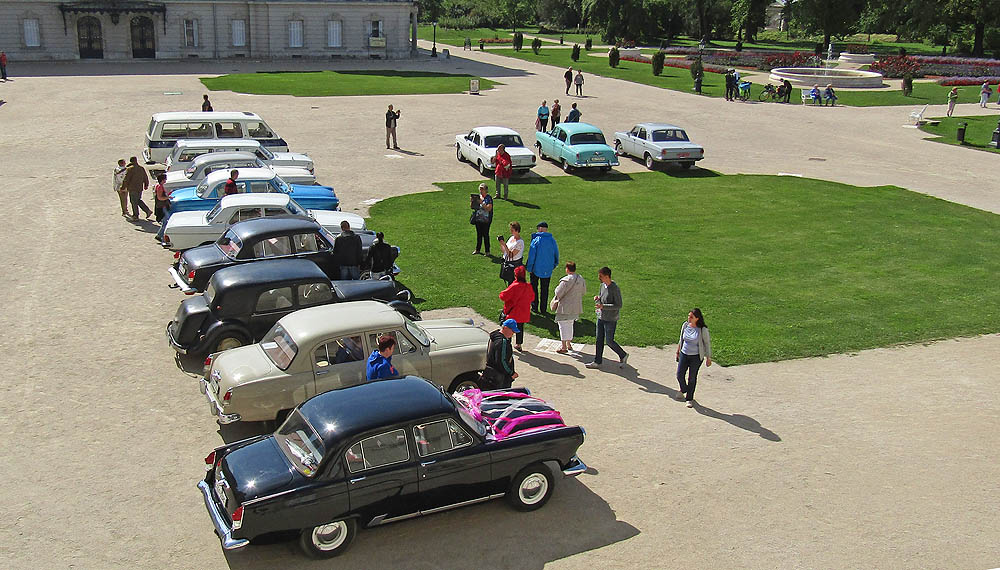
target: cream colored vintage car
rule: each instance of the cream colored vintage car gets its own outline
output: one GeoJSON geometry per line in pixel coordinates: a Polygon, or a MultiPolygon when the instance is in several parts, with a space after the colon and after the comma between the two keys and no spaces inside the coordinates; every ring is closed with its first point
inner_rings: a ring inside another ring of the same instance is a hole
{"type": "Polygon", "coordinates": [[[280,421],[297,405],[316,394],[365,382],[367,361],[381,335],[393,335],[398,343],[391,362],[401,375],[415,375],[429,379],[451,392],[472,388],[494,389],[499,386],[480,386],[480,372],[484,369],[489,335],[468,319],[451,319],[412,321],[386,304],[376,301],[356,301],[303,309],[282,317],[259,343],[229,350],[211,356],[200,386],[209,401],[211,413],[223,424],[239,421],[280,421]]]}

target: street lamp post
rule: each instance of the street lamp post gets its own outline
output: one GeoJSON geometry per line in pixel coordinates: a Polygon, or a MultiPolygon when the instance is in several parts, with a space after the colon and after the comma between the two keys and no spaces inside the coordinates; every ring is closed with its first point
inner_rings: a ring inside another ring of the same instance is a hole
{"type": "Polygon", "coordinates": [[[433,57],[437,57],[436,44],[436,33],[437,21],[433,21],[435,22],[432,22],[433,30],[433,43],[431,56],[433,57]]]}

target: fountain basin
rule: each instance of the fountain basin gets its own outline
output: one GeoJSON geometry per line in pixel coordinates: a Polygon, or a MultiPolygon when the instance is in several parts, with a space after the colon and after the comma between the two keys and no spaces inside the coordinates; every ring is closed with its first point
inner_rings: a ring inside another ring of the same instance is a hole
{"type": "Polygon", "coordinates": [[[867,71],[818,68],[775,68],[771,70],[770,77],[772,81],[779,82],[786,79],[796,87],[811,87],[816,84],[824,88],[828,83],[838,88],[874,88],[881,87],[883,76],[879,73],[867,71]]]}
{"type": "Polygon", "coordinates": [[[875,58],[875,54],[861,54],[846,52],[841,52],[839,55],[839,61],[847,63],[858,64],[870,64],[874,62],[875,58]]]}

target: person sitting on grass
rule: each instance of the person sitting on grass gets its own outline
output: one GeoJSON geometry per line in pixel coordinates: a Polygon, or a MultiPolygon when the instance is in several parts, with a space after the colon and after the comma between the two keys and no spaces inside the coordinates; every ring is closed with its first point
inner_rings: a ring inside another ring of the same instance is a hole
{"type": "Polygon", "coordinates": [[[828,84],[824,91],[824,107],[827,102],[832,106],[834,106],[837,99],[837,97],[833,88],[832,84],[828,84]]]}
{"type": "Polygon", "coordinates": [[[814,85],[810,91],[810,96],[812,100],[813,104],[822,104],[822,97],[818,85],[814,85]]]}

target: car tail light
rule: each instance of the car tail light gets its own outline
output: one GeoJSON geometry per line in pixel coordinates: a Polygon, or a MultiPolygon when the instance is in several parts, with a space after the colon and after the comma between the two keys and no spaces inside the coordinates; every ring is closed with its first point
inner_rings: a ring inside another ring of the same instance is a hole
{"type": "Polygon", "coordinates": [[[536,161],[536,156],[534,155],[532,155],[531,159],[534,164],[536,161]]]}
{"type": "Polygon", "coordinates": [[[209,369],[211,366],[214,359],[214,355],[209,355],[209,356],[205,358],[204,365],[204,369],[209,369]]]}
{"type": "Polygon", "coordinates": [[[666,156],[667,154],[667,149],[663,149],[661,153],[662,155],[666,156]]]}
{"type": "Polygon", "coordinates": [[[577,152],[576,157],[576,158],[578,162],[580,158],[580,154],[578,153],[577,152]]]}
{"type": "Polygon", "coordinates": [[[212,452],[205,457],[205,463],[208,465],[214,465],[215,462],[216,452],[214,449],[212,452]]]}
{"type": "Polygon", "coordinates": [[[225,393],[223,397],[223,402],[226,403],[230,402],[232,395],[232,387],[225,392],[225,393]]]}
{"type": "Polygon", "coordinates": [[[241,528],[244,511],[243,505],[241,505],[232,513],[232,530],[236,530],[241,528]]]}
{"type": "MultiPolygon", "coordinates": [[[[174,260],[175,259],[179,259],[181,254],[179,251],[173,253],[174,260]]],[[[165,242],[169,242],[169,236],[165,235],[164,240],[165,242]]]]}
{"type": "Polygon", "coordinates": [[[190,270],[187,275],[188,277],[188,279],[194,279],[195,275],[195,270],[190,270]]]}

